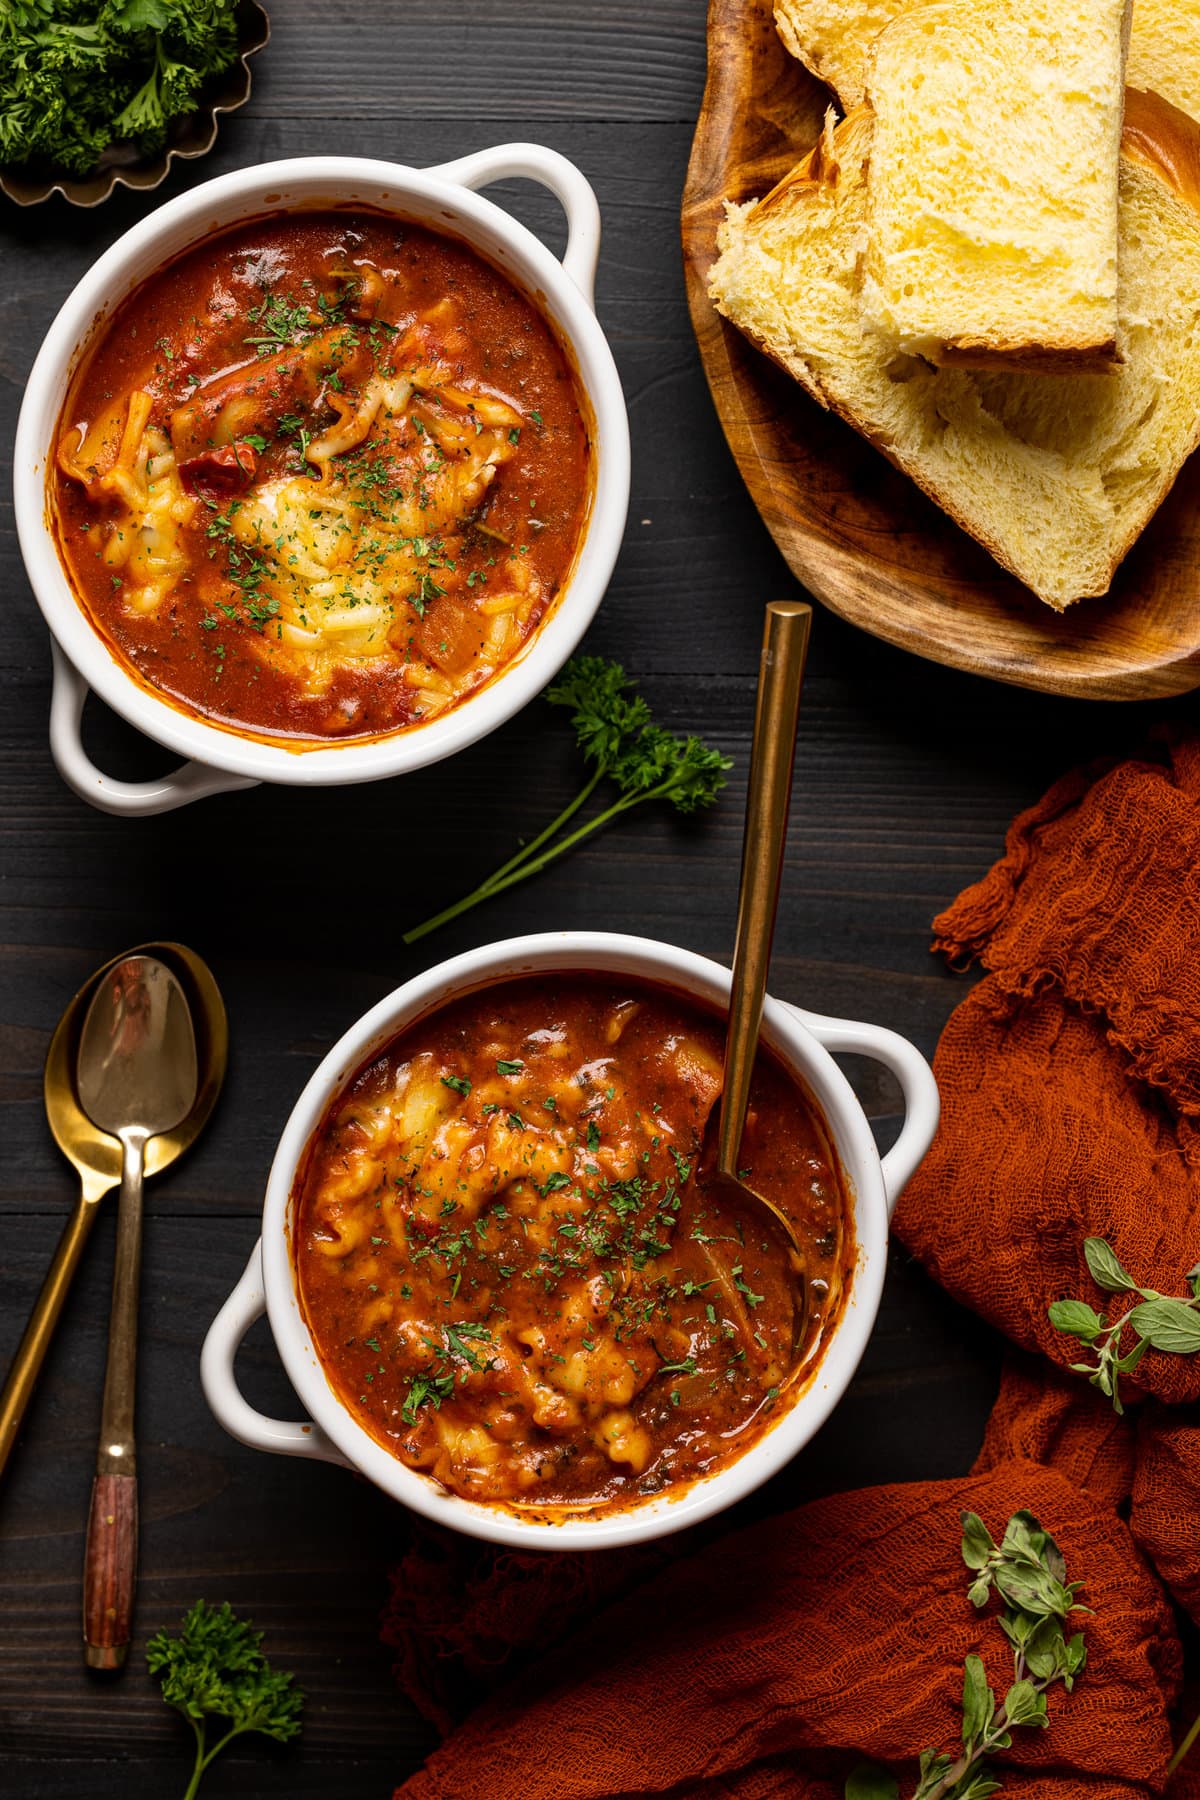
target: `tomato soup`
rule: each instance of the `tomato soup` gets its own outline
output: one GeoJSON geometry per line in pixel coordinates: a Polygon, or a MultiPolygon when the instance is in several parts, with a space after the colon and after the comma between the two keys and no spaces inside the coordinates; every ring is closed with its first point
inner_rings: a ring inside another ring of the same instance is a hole
{"type": "Polygon", "coordinates": [[[854,1258],[851,1212],[836,1158],[817,1110],[775,1056],[763,1050],[756,1067],[741,1157],[748,1181],[786,1211],[804,1249],[800,1276],[757,1209],[733,1217],[696,1178],[705,1125],[722,1085],[723,1023],[675,991],[630,978],[515,979],[456,1002],[408,1030],[351,1080],[313,1137],[293,1195],[294,1258],[301,1307],[331,1387],[361,1425],[394,1455],[465,1498],[543,1513],[624,1507],[707,1475],[743,1454],[798,1392],[842,1311],[854,1258]]]}
{"type": "Polygon", "coordinates": [[[371,737],[415,726],[454,707],[506,666],[535,631],[569,578],[590,501],[590,452],[582,398],[563,349],[542,314],[509,281],[462,242],[387,216],[341,211],[272,216],[216,236],[151,278],[115,311],[75,377],[60,419],[51,497],[61,555],[76,593],[118,656],[145,683],[205,720],[260,736],[320,742],[371,737]]]}

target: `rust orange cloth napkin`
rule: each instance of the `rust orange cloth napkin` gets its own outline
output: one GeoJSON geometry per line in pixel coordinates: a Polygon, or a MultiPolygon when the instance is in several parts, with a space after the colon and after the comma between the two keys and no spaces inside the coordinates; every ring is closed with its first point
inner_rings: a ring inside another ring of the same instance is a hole
{"type": "Polygon", "coordinates": [[[675,1561],[579,1626],[557,1649],[496,1690],[401,1789],[402,1800],[609,1800],[663,1795],[675,1800],[766,1800],[789,1795],[837,1800],[851,1766],[863,1757],[894,1762],[909,1774],[926,1745],[952,1747],[960,1731],[963,1658],[979,1649],[997,1686],[1012,1665],[1002,1633],[971,1607],[958,1551],[960,1510],[969,1506],[997,1532],[1017,1508],[1028,1507],[1056,1534],[1071,1573],[1086,1574],[1088,1667],[1072,1696],[1055,1700],[1050,1731],[1024,1734],[1004,1756],[1006,1791],[1036,1800],[1119,1800],[1162,1793],[1170,1750],[1168,1711],[1177,1691],[1180,1655],[1169,1610],[1118,1516],[1053,1469],[1011,1458],[985,1474],[949,1481],[883,1487],[832,1497],[744,1530],[675,1561]]]}
{"type": "MultiPolygon", "coordinates": [[[[1073,772],[1013,823],[1003,859],[935,921],[937,947],[957,963],[980,962],[987,973],[950,1018],[934,1059],[944,1107],[936,1142],[900,1203],[894,1229],[943,1286],[1022,1345],[1066,1368],[1084,1355],[1078,1342],[1051,1327],[1047,1308],[1061,1297],[1081,1298],[1114,1318],[1129,1307],[1131,1297],[1098,1292],[1082,1255],[1086,1236],[1104,1237],[1135,1280],[1168,1294],[1187,1294],[1187,1274],[1200,1262],[1200,739],[1164,732],[1145,758],[1073,772]]],[[[1178,1599],[1200,1620],[1200,1356],[1151,1353],[1121,1383],[1126,1396],[1159,1402],[1136,1408],[1124,1480],[1134,1534],[1178,1599]]]]}

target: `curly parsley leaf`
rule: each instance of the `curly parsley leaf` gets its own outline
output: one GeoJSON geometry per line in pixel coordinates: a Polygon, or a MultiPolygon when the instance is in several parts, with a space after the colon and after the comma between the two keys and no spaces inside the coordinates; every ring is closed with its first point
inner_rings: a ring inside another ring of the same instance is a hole
{"type": "Polygon", "coordinates": [[[273,1670],[260,1648],[263,1634],[236,1616],[227,1602],[215,1608],[200,1600],[185,1614],[178,1637],[160,1631],[147,1645],[147,1666],[161,1680],[163,1699],[183,1714],[196,1734],[196,1760],[183,1800],[193,1800],[205,1770],[234,1737],[253,1730],[285,1743],[300,1732],[304,1696],[290,1674],[273,1670]],[[227,1727],[211,1746],[206,1740],[209,1719],[224,1719],[227,1727]]]}
{"type": "Polygon", "coordinates": [[[236,0],[8,0],[0,9],[0,164],[46,163],[76,177],[89,173],[113,144],[132,143],[143,156],[154,155],[164,147],[172,120],[196,109],[205,80],[231,66],[237,53],[236,0]]]}
{"type": "Polygon", "coordinates": [[[654,723],[648,706],[620,664],[597,657],[584,656],[573,659],[543,695],[549,704],[569,710],[577,743],[592,772],[581,790],[550,824],[467,896],[406,932],[403,941],[409,945],[484,900],[537,873],[632,807],[650,801],[665,801],[682,814],[692,814],[715,803],[732,761],[694,735],[679,736],[654,723]],[[568,832],[565,828],[606,778],[616,787],[618,797],[585,823],[568,832]]]}

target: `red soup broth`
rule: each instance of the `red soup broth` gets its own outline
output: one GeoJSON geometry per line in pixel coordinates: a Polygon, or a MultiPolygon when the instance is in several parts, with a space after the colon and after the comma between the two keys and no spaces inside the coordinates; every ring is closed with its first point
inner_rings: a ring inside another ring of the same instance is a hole
{"type": "Polygon", "coordinates": [[[695,1179],[705,1124],[722,1086],[723,1022],[674,990],[631,978],[514,979],[459,1000],[407,1030],[348,1083],[313,1136],[293,1197],[294,1257],[300,1305],[331,1388],[364,1429],[397,1458],[464,1498],[554,1515],[612,1509],[688,1485],[739,1458],[777,1419],[811,1375],[844,1307],[856,1254],[846,1186],[818,1109],[771,1051],[759,1052],[741,1155],[747,1181],[785,1210],[803,1245],[804,1329],[794,1345],[794,1278],[775,1235],[749,1212],[733,1217],[695,1179]]]}
{"type": "Polygon", "coordinates": [[[149,279],[114,311],[74,378],[60,419],[51,497],[61,555],[75,591],[117,655],[141,681],[205,720],[267,738],[340,741],[396,732],[448,712],[506,666],[539,627],[568,579],[585,524],[590,492],[589,436],[581,393],[562,345],[530,299],[464,243],[412,223],[359,211],[273,215],[214,237],[149,279]]]}

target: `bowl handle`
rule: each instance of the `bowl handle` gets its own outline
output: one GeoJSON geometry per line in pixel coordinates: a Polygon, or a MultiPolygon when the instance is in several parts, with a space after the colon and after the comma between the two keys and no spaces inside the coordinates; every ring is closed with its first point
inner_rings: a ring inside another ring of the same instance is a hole
{"type": "Polygon", "coordinates": [[[231,774],[191,760],[163,776],[141,783],[124,782],[103,774],[89,758],[82,742],[81,719],[89,687],[58,645],[52,639],[53,683],[50,716],[50,741],[52,757],[59,774],[75,794],[103,812],[119,815],[150,815],[169,811],[211,794],[260,785],[255,779],[231,774]]]}
{"type": "Polygon", "coordinates": [[[562,265],[594,311],[594,284],[600,245],[600,215],[595,193],[582,172],[564,156],[542,145],[518,142],[485,149],[429,169],[425,173],[474,190],[503,179],[528,178],[547,188],[559,200],[568,221],[568,241],[562,265]]]}
{"type": "Polygon", "coordinates": [[[817,1015],[785,1002],[785,1006],[830,1053],[853,1052],[880,1062],[892,1071],[901,1086],[906,1115],[897,1140],[881,1159],[889,1219],[897,1201],[932,1142],[939,1119],[940,1101],[936,1081],[928,1062],[910,1042],[893,1031],[867,1023],[848,1021],[817,1015]]]}
{"type": "Polygon", "coordinates": [[[243,1275],[209,1328],[202,1348],[200,1369],[203,1391],[216,1420],[232,1437],[253,1448],[285,1455],[300,1456],[352,1466],[315,1423],[274,1420],[251,1407],[239,1390],[233,1366],[246,1331],[266,1310],[261,1264],[261,1238],[252,1252],[243,1275]]]}

